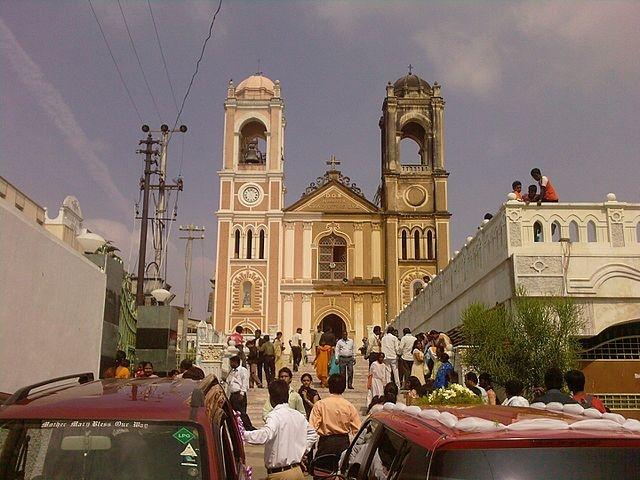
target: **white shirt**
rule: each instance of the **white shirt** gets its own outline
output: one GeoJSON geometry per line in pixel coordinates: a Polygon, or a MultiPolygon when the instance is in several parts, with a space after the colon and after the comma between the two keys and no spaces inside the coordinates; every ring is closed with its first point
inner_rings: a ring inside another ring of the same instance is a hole
{"type": "Polygon", "coordinates": [[[292,346],[299,347],[302,345],[302,336],[301,334],[296,332],[296,333],[293,334],[290,342],[292,346]]]}
{"type": "Polygon", "coordinates": [[[530,405],[528,400],[521,396],[514,396],[504,400],[502,404],[503,406],[524,407],[529,407],[530,405]]]}
{"type": "Polygon", "coordinates": [[[402,338],[399,343],[398,352],[403,360],[409,361],[413,361],[413,345],[417,338],[410,334],[405,334],[402,338]]]}
{"type": "Polygon", "coordinates": [[[373,334],[373,335],[369,337],[369,345],[368,352],[369,354],[374,353],[380,353],[380,349],[381,343],[380,339],[377,335],[373,334]]]}
{"type": "Polygon", "coordinates": [[[381,341],[381,351],[385,356],[385,360],[395,360],[397,357],[400,341],[396,336],[390,333],[386,333],[383,337],[381,341]]]}
{"type": "Polygon", "coordinates": [[[244,367],[240,365],[237,368],[230,371],[227,378],[227,386],[229,394],[233,393],[240,392],[246,395],[248,391],[249,387],[249,374],[248,370],[244,367]]]}
{"type": "Polygon", "coordinates": [[[351,339],[343,340],[345,339],[340,339],[336,344],[336,348],[335,352],[337,357],[343,356],[346,357],[354,356],[355,351],[354,350],[354,341],[351,339]]]}
{"type": "Polygon", "coordinates": [[[476,385],[476,386],[481,392],[482,399],[485,404],[487,404],[489,403],[488,399],[488,395],[485,389],[479,385],[476,385]]]}
{"type": "Polygon", "coordinates": [[[264,461],[267,468],[283,467],[300,462],[305,452],[313,446],[318,438],[316,431],[310,426],[304,415],[285,404],[279,404],[267,415],[265,426],[253,431],[245,431],[244,436],[246,443],[257,445],[265,445],[264,456],[264,461]],[[304,437],[305,441],[301,441],[304,437]]]}

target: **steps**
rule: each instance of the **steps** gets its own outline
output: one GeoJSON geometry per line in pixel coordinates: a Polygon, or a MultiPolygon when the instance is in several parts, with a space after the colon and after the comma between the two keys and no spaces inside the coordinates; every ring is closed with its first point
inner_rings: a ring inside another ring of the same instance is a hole
{"type": "MultiPolygon", "coordinates": [[[[354,372],[353,390],[346,389],[343,396],[355,406],[363,417],[366,412],[367,383],[368,369],[368,361],[361,356],[357,356],[354,372]]],[[[262,418],[262,411],[264,404],[268,399],[268,390],[265,383],[265,389],[254,388],[249,390],[247,412],[254,426],[258,428],[264,425],[262,418]]],[[[247,464],[253,467],[253,480],[259,480],[267,477],[263,456],[264,447],[245,445],[247,464]]],[[[306,365],[301,365],[299,371],[293,373],[292,387],[297,391],[301,385],[300,377],[304,373],[310,373],[313,378],[312,387],[317,390],[321,398],[326,398],[329,394],[328,388],[322,388],[316,376],[314,366],[310,363],[306,365]]],[[[293,365],[287,365],[291,370],[293,365]]]]}

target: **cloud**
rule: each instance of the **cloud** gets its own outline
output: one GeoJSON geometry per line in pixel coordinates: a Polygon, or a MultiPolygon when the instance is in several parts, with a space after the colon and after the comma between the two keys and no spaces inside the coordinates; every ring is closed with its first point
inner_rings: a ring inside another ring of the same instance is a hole
{"type": "Polygon", "coordinates": [[[125,266],[129,269],[135,265],[138,252],[139,238],[139,230],[132,231],[123,223],[109,219],[103,218],[97,218],[95,219],[87,219],[83,221],[84,227],[110,241],[120,249],[120,256],[125,262],[125,266]]]}
{"type": "Polygon", "coordinates": [[[47,81],[43,73],[21,46],[11,31],[0,18],[0,50],[8,60],[22,82],[32,94],[35,101],[49,117],[52,124],[56,126],[68,144],[78,155],[83,162],[91,177],[104,192],[115,207],[128,216],[130,212],[130,205],[117,187],[106,165],[98,156],[95,151],[94,146],[80,126],[73,113],[58,90],[51,83],[47,81]]]}

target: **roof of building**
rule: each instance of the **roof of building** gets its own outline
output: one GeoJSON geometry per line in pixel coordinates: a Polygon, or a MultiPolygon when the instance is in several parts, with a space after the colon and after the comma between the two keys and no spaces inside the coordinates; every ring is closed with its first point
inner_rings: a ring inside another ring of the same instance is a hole
{"type": "Polygon", "coordinates": [[[144,420],[166,420],[187,421],[190,417],[191,406],[190,402],[192,392],[197,388],[204,390],[218,382],[212,375],[199,382],[189,379],[150,378],[114,379],[104,379],[80,384],[73,382],[54,386],[31,393],[27,397],[9,406],[0,407],[0,418],[63,419],[121,419],[144,420]]]}
{"type": "Polygon", "coordinates": [[[273,95],[275,90],[274,91],[275,84],[272,80],[265,76],[260,72],[250,76],[244,80],[240,82],[236,88],[236,94],[246,91],[262,91],[273,95]]]}
{"type": "Polygon", "coordinates": [[[431,92],[431,87],[425,80],[414,74],[410,73],[396,80],[393,86],[395,95],[401,97],[407,96],[410,93],[423,93],[427,94],[431,92]]]}

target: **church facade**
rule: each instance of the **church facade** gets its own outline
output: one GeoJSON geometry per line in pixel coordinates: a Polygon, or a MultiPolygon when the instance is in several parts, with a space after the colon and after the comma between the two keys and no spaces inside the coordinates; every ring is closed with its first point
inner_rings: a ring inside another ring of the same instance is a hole
{"type": "Polygon", "coordinates": [[[332,157],[324,174],[311,183],[298,200],[285,206],[284,168],[285,116],[280,84],[260,74],[251,76],[237,85],[229,82],[226,101],[222,168],[219,172],[220,186],[213,318],[216,330],[229,333],[239,324],[250,331],[261,330],[272,335],[281,330],[286,340],[300,327],[307,342],[317,326],[332,327],[338,334],[344,330],[359,341],[376,325],[386,326],[398,313],[449,260],[449,219],[444,149],[444,102],[437,82],[433,86],[411,73],[387,85],[380,121],[381,142],[380,187],[374,200],[367,199],[360,189],[339,171],[339,161],[332,157]],[[401,149],[407,139],[417,145],[418,157],[410,163],[401,161],[401,149]]]}

